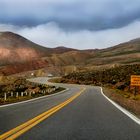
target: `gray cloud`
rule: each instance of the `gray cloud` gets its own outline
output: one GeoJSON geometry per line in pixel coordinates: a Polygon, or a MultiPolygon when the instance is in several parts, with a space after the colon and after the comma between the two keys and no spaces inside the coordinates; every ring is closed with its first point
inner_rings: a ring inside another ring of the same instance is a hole
{"type": "Polygon", "coordinates": [[[28,0],[30,1],[22,0],[0,0],[0,31],[11,31],[19,34],[37,43],[47,47],[56,47],[62,45],[68,47],[76,48],[80,49],[101,48],[109,47],[123,42],[128,41],[134,38],[140,37],[140,4],[140,0],[28,0]]]}
{"type": "Polygon", "coordinates": [[[67,32],[59,27],[57,24],[57,23],[50,22],[50,23],[40,25],[32,27],[23,27],[11,25],[4,24],[0,24],[0,30],[3,31],[11,31],[19,34],[29,39],[34,42],[42,45],[48,47],[52,47],[63,46],[80,49],[89,49],[100,48],[104,48],[116,45],[123,42],[128,41],[132,39],[140,37],[140,31],[139,33],[140,27],[140,22],[135,22],[124,27],[117,29],[108,29],[101,31],[97,31],[83,30],[72,32],[67,32]]]}
{"type": "Polygon", "coordinates": [[[36,26],[41,24],[45,24],[51,22],[56,22],[59,27],[64,29],[68,31],[81,30],[102,30],[114,28],[118,28],[126,26],[131,23],[140,19],[140,1],[138,0],[133,1],[131,0],[76,0],[35,0],[26,1],[24,0],[0,0],[0,22],[5,24],[7,23],[15,25],[24,26],[22,25],[31,26],[36,26]]]}

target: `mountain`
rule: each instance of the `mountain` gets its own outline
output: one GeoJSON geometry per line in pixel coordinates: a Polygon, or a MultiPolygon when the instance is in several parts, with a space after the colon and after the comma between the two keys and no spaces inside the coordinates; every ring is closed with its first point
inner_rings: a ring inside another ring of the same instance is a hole
{"type": "Polygon", "coordinates": [[[71,51],[79,51],[77,49],[69,48],[67,48],[63,46],[60,46],[52,49],[53,51],[53,53],[58,54],[59,54],[71,51]]]}
{"type": "Polygon", "coordinates": [[[97,69],[111,67],[115,65],[121,65],[139,63],[140,61],[140,39],[131,40],[131,41],[124,43],[120,44],[116,46],[104,49],[98,50],[100,49],[80,50],[79,50],[71,48],[67,48],[63,46],[60,46],[56,48],[47,48],[34,43],[27,39],[21,36],[11,32],[1,32],[0,35],[0,75],[8,75],[26,71],[41,69],[42,68],[46,70],[46,72],[56,74],[64,74],[78,70],[78,71],[82,70],[91,69],[97,69]]]}
{"type": "Polygon", "coordinates": [[[4,33],[0,33],[0,66],[3,66],[11,64],[22,63],[33,60],[37,59],[41,57],[45,56],[48,50],[47,49],[32,42],[16,34],[9,32],[2,32],[4,33]]]}
{"type": "Polygon", "coordinates": [[[23,71],[31,70],[41,68],[49,64],[48,63],[48,62],[44,60],[41,60],[41,58],[47,54],[49,54],[50,49],[45,48],[34,43],[24,38],[19,35],[15,34],[11,32],[1,32],[0,35],[0,74],[3,75],[7,75],[12,74],[23,71]]]}
{"type": "Polygon", "coordinates": [[[130,64],[139,63],[140,61],[140,39],[138,42],[138,39],[134,39],[136,40],[132,40],[128,42],[117,45],[109,48],[100,50],[99,55],[98,53],[99,57],[97,55],[97,59],[102,63],[99,64],[103,65],[101,64],[130,64]]]}
{"type": "Polygon", "coordinates": [[[74,68],[70,71],[78,70],[97,69],[114,67],[114,66],[130,64],[135,64],[140,63],[140,39],[136,39],[128,42],[124,43],[108,48],[99,50],[100,49],[88,50],[75,50],[63,53],[61,55],[57,54],[54,54],[50,57],[46,57],[47,61],[55,65],[63,67],[70,66],[74,68]],[[75,67],[76,65],[76,69],[75,67]]]}
{"type": "Polygon", "coordinates": [[[49,57],[53,54],[59,54],[70,51],[75,50],[75,49],[68,48],[62,47],[58,47],[53,49],[44,47],[34,43],[27,39],[21,36],[11,32],[0,32],[0,75],[8,75],[21,72],[23,71],[34,70],[46,67],[48,66],[48,61],[42,58],[48,56],[49,57]]]}
{"type": "Polygon", "coordinates": [[[49,56],[54,53],[58,54],[74,50],[75,49],[71,49],[63,47],[58,47],[53,49],[44,47],[34,43],[23,37],[19,35],[15,34],[11,32],[1,32],[0,35],[0,66],[1,66],[18,63],[25,62],[38,59],[42,57],[49,56]]]}

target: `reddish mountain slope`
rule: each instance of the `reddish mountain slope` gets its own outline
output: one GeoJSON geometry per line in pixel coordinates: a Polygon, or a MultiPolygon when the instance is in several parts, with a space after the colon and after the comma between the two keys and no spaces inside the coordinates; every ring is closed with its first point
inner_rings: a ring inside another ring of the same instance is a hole
{"type": "Polygon", "coordinates": [[[46,68],[46,71],[52,72],[57,74],[58,72],[63,74],[66,73],[78,70],[95,69],[95,68],[108,67],[116,65],[120,65],[131,64],[140,63],[140,39],[136,39],[116,46],[110,48],[99,50],[98,49],[94,50],[78,50],[64,47],[50,48],[43,47],[32,42],[19,35],[9,32],[1,32],[0,35],[0,74],[7,75],[13,74],[25,71],[34,70],[42,68],[46,68]]]}

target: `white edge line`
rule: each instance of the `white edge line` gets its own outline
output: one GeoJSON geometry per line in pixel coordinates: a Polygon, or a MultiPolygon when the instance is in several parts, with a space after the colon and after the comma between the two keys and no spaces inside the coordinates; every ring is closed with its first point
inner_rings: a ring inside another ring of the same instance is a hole
{"type": "Polygon", "coordinates": [[[101,92],[103,96],[117,108],[130,118],[135,122],[140,125],[140,119],[131,113],[127,110],[116,103],[106,96],[103,92],[103,90],[101,86],[100,89],[101,87],[101,92]]]}
{"type": "Polygon", "coordinates": [[[43,96],[32,99],[30,99],[28,100],[15,103],[8,104],[4,105],[1,105],[0,108],[11,106],[21,104],[26,103],[37,100],[48,97],[54,96],[60,94],[69,90],[69,88],[66,88],[65,90],[58,92],[54,94],[48,95],[43,96]]]}

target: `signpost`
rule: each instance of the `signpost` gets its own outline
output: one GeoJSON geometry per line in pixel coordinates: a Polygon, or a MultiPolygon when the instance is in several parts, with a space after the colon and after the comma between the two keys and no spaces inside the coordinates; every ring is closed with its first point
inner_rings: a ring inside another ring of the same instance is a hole
{"type": "Polygon", "coordinates": [[[135,96],[137,91],[136,90],[136,89],[139,85],[140,87],[140,75],[131,75],[131,86],[135,86],[135,96]]]}

